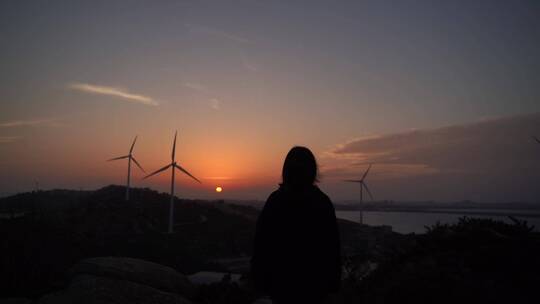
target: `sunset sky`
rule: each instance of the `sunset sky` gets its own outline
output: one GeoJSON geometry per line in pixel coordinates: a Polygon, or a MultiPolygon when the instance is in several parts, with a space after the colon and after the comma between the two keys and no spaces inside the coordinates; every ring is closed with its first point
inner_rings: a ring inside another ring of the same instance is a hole
{"type": "MultiPolygon", "coordinates": [[[[41,188],[95,189],[112,183],[125,184],[127,161],[105,162],[110,158],[126,154],[135,135],[140,136],[133,154],[149,173],[169,163],[174,131],[178,130],[177,161],[204,183],[200,186],[184,175],[177,178],[178,196],[192,198],[213,198],[265,199],[278,185],[284,156],[293,145],[304,145],[313,150],[320,164],[321,187],[336,201],[358,198],[356,186],[340,180],[359,177],[370,162],[375,164],[367,180],[376,200],[495,201],[540,201],[540,146],[530,136],[540,134],[540,1],[175,1],[0,1],[0,195],[32,190],[37,180],[41,188]],[[218,194],[213,190],[219,185],[224,191],[218,194]]],[[[166,173],[142,181],[143,173],[133,168],[133,185],[167,191],[170,175],[166,173]]]]}

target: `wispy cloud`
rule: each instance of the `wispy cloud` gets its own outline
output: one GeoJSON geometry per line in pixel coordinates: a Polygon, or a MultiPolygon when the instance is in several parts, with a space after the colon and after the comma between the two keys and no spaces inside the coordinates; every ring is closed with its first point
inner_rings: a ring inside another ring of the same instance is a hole
{"type": "MultiPolygon", "coordinates": [[[[209,97],[213,95],[209,92],[209,91],[208,87],[200,83],[196,82],[183,82],[182,84],[183,86],[203,94],[204,95],[209,97]]],[[[215,97],[209,99],[209,104],[211,108],[215,110],[219,110],[221,107],[221,100],[215,97]]]]}
{"type": "Polygon", "coordinates": [[[210,106],[215,110],[219,110],[221,106],[221,102],[220,100],[216,98],[212,98],[211,100],[210,98],[210,106]]]}
{"type": "Polygon", "coordinates": [[[339,145],[329,153],[323,155],[321,163],[325,164],[321,171],[324,177],[337,181],[343,178],[359,177],[370,163],[374,163],[370,177],[383,193],[402,198],[463,199],[470,199],[500,201],[507,200],[527,200],[536,199],[540,193],[537,182],[540,178],[540,145],[533,140],[531,135],[540,134],[540,113],[493,118],[472,123],[455,125],[438,128],[414,130],[361,138],[339,145]]]}
{"type": "Polygon", "coordinates": [[[55,125],[60,124],[54,119],[32,119],[30,120],[16,120],[0,123],[0,127],[4,128],[19,127],[32,126],[43,125],[47,124],[48,125],[55,125]]]}
{"type": "Polygon", "coordinates": [[[440,172],[479,172],[484,170],[492,172],[498,168],[506,168],[509,163],[521,164],[538,162],[539,157],[532,147],[527,144],[532,135],[540,129],[540,114],[532,114],[483,120],[479,122],[432,129],[423,129],[357,139],[338,146],[333,152],[337,156],[348,156],[352,165],[359,165],[373,162],[396,165],[421,165],[433,168],[440,172]]]}
{"type": "Polygon", "coordinates": [[[15,136],[0,136],[0,144],[12,143],[12,142],[16,141],[16,140],[21,137],[15,136]]]}
{"type": "Polygon", "coordinates": [[[251,62],[243,61],[242,65],[243,65],[244,68],[252,72],[257,72],[259,71],[259,67],[251,62]]]}
{"type": "Polygon", "coordinates": [[[243,68],[252,72],[258,72],[260,68],[258,64],[251,60],[245,55],[241,55],[241,60],[243,68]]]}
{"type": "Polygon", "coordinates": [[[125,89],[114,87],[105,86],[83,83],[73,83],[68,85],[68,88],[74,90],[92,94],[103,95],[117,97],[123,100],[131,102],[138,103],[151,106],[158,106],[159,104],[157,101],[150,97],[138,94],[134,94],[125,89]]]}
{"type": "Polygon", "coordinates": [[[209,27],[190,24],[186,24],[186,26],[190,32],[194,33],[198,33],[212,36],[220,38],[239,43],[250,43],[251,40],[229,32],[214,28],[209,27]]]}
{"type": "Polygon", "coordinates": [[[200,83],[192,82],[183,82],[182,85],[193,90],[201,92],[205,92],[207,91],[207,87],[204,85],[200,83]]]}
{"type": "Polygon", "coordinates": [[[204,179],[213,180],[231,180],[234,178],[227,176],[206,176],[208,177],[204,177],[204,179]]]}

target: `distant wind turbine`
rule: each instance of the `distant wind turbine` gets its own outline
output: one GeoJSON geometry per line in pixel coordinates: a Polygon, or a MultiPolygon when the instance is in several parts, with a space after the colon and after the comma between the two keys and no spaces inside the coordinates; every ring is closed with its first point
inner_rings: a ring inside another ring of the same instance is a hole
{"type": "Polygon", "coordinates": [[[373,197],[366,183],[365,184],[365,179],[367,175],[371,168],[372,164],[370,164],[368,168],[363,175],[361,179],[357,180],[345,180],[343,181],[356,183],[360,184],[360,223],[363,224],[363,189],[365,189],[372,200],[373,200],[373,197]]]}
{"type": "Polygon", "coordinates": [[[130,149],[128,155],[118,157],[107,160],[109,161],[113,161],[123,159],[128,159],[128,172],[127,176],[126,197],[126,201],[130,200],[129,199],[130,185],[131,165],[131,161],[132,161],[145,173],[146,173],[144,169],[142,167],[133,156],[133,150],[137,139],[137,135],[134,139],[130,149]]]}
{"type": "Polygon", "coordinates": [[[173,232],[174,214],[174,197],[175,175],[175,169],[177,169],[184,173],[198,182],[201,183],[201,181],[196,178],[186,170],[179,165],[177,163],[175,159],[175,149],[176,145],[177,131],[175,133],[172,150],[171,159],[171,163],[160,169],[144,177],[144,179],[148,178],[161,172],[171,168],[171,179],[170,204],[169,215],[168,232],[171,233],[173,232]]]}

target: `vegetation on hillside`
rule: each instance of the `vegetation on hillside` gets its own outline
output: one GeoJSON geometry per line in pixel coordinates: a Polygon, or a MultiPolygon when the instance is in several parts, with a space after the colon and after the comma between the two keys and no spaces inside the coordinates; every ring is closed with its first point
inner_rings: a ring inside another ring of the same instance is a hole
{"type": "MultiPolygon", "coordinates": [[[[113,256],[138,258],[172,267],[180,273],[189,274],[199,271],[229,271],[215,260],[250,256],[257,209],[246,206],[236,206],[217,201],[176,200],[176,233],[166,235],[169,196],[149,189],[132,189],[132,201],[124,201],[125,187],[109,186],[96,191],[75,191],[61,190],[32,192],[0,199],[0,213],[14,216],[0,218],[0,297],[17,296],[36,298],[67,285],[67,271],[81,259],[102,256],[113,256]]],[[[426,234],[401,235],[393,232],[387,227],[371,227],[340,220],[344,272],[342,288],[339,294],[332,298],[333,303],[368,303],[427,302],[448,303],[467,300],[483,302],[530,302],[535,297],[536,285],[540,280],[540,234],[526,223],[515,219],[512,224],[486,219],[465,218],[454,224],[426,227],[426,234]]],[[[229,280],[200,287],[198,295],[193,300],[198,303],[251,303],[257,296],[247,278],[240,284],[229,280]]]]}
{"type": "Polygon", "coordinates": [[[525,222],[516,220],[511,224],[489,219],[478,219],[463,217],[455,224],[438,224],[428,228],[425,234],[416,235],[414,245],[406,250],[387,255],[387,260],[361,282],[349,282],[349,287],[356,291],[355,296],[366,303],[453,303],[465,301],[474,301],[478,303],[531,303],[537,298],[537,284],[540,280],[540,234],[525,222]]]}
{"type": "Polygon", "coordinates": [[[221,271],[220,265],[211,262],[215,258],[246,256],[250,255],[255,222],[237,213],[225,212],[213,202],[176,199],[176,234],[165,234],[170,196],[147,189],[132,189],[132,201],[124,201],[125,187],[109,186],[96,191],[85,192],[60,190],[36,192],[18,195],[0,200],[0,208],[5,211],[16,207],[15,213],[26,212],[26,216],[0,220],[0,248],[2,252],[0,260],[0,296],[37,296],[64,284],[64,274],[73,264],[84,258],[100,256],[119,256],[139,258],[169,266],[182,273],[188,274],[203,270],[221,271]]]}

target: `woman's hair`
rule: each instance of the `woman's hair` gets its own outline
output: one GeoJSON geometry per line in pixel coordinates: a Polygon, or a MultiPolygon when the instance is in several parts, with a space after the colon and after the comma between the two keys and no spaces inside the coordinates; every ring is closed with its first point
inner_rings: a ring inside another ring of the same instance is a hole
{"type": "Polygon", "coordinates": [[[314,155],[308,148],[299,146],[294,146],[288,153],[285,159],[282,172],[282,185],[293,187],[302,187],[311,185],[318,181],[317,178],[318,170],[316,161],[314,155]]]}

